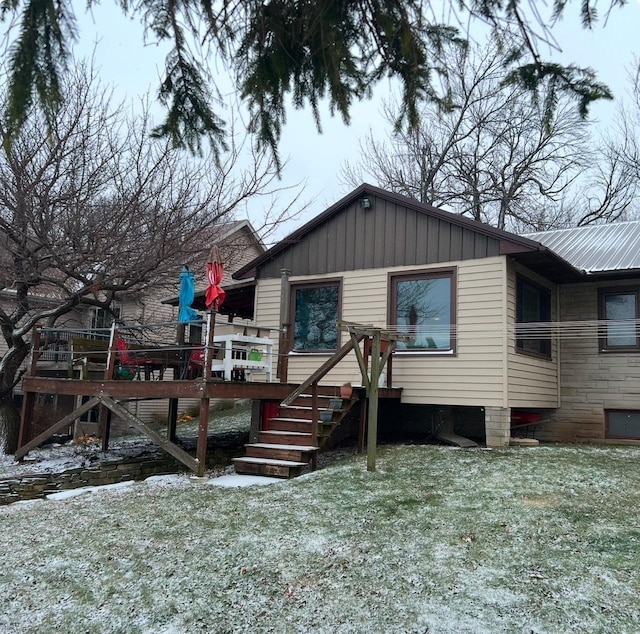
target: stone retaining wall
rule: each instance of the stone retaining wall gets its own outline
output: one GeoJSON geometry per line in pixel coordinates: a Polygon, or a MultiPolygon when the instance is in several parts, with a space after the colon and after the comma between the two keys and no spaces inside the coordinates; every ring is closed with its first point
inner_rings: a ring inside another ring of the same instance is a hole
{"type": "Polygon", "coordinates": [[[127,460],[102,463],[96,466],[75,468],[59,473],[51,474],[47,473],[28,475],[0,480],[0,505],[5,505],[16,501],[42,498],[49,494],[65,490],[86,486],[98,486],[117,483],[129,480],[142,480],[152,475],[160,475],[181,472],[186,468],[171,457],[157,456],[136,458],[127,460]]]}
{"type": "MultiPolygon", "coordinates": [[[[143,480],[150,476],[177,473],[186,471],[186,467],[172,457],[161,452],[151,450],[143,455],[119,460],[106,461],[68,470],[58,473],[36,473],[0,479],[0,506],[23,500],[38,499],[55,492],[87,486],[98,486],[118,483],[129,480],[143,480]]],[[[233,457],[241,454],[243,445],[248,439],[248,432],[232,432],[208,438],[207,468],[229,466],[233,457]]],[[[187,451],[195,451],[195,439],[185,439],[182,444],[187,451]]]]}

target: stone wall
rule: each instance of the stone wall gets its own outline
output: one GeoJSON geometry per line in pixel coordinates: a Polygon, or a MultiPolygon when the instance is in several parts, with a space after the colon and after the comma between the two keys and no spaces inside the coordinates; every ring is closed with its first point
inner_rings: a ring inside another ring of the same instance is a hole
{"type": "MultiPolygon", "coordinates": [[[[560,353],[561,402],[550,423],[546,424],[537,437],[542,440],[568,442],[605,439],[605,410],[612,409],[640,410],[640,353],[600,352],[595,324],[585,330],[582,322],[580,332],[561,338],[560,353]]],[[[629,286],[629,281],[563,285],[561,291],[561,322],[596,320],[598,315],[598,288],[611,288],[629,286]]]]}
{"type": "MultiPolygon", "coordinates": [[[[186,472],[186,467],[172,457],[156,450],[150,450],[139,456],[110,460],[57,473],[36,473],[0,479],[0,506],[23,500],[42,498],[51,493],[87,486],[101,486],[131,480],[143,480],[150,476],[186,472]]],[[[207,468],[222,468],[231,464],[232,458],[242,454],[244,445],[248,440],[248,432],[233,431],[209,436],[207,446],[207,468]]],[[[193,453],[195,449],[196,439],[182,439],[184,449],[193,453]]]]}
{"type": "Polygon", "coordinates": [[[184,471],[185,467],[170,457],[158,455],[154,457],[143,457],[121,461],[105,462],[95,466],[74,468],[60,473],[51,474],[47,473],[28,475],[0,480],[0,505],[5,505],[16,501],[42,498],[49,494],[85,486],[99,486],[131,480],[143,480],[149,476],[175,473],[184,471]]]}

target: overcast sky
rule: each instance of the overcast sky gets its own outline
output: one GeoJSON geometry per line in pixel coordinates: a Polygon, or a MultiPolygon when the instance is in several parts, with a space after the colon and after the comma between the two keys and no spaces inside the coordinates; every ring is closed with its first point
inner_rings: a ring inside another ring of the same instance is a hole
{"type": "MultiPolygon", "coordinates": [[[[284,185],[306,180],[305,199],[315,201],[303,216],[279,233],[280,237],[338,200],[348,191],[339,181],[339,171],[345,160],[358,161],[359,141],[371,130],[384,137],[388,127],[379,115],[380,101],[390,93],[389,84],[382,84],[376,88],[374,101],[353,105],[351,126],[345,126],[340,118],[330,118],[327,109],[323,109],[323,134],[318,134],[310,112],[290,110],[280,146],[281,157],[290,160],[283,174],[284,185]]],[[[154,95],[159,83],[166,50],[153,44],[143,45],[141,28],[138,22],[124,17],[114,5],[108,3],[94,7],[92,13],[83,13],[84,4],[78,3],[77,14],[81,38],[74,50],[76,57],[89,56],[95,47],[95,58],[103,83],[112,84],[118,97],[132,99],[149,91],[154,95]]],[[[628,84],[626,79],[634,57],[640,53],[638,34],[640,30],[640,0],[632,0],[626,7],[613,11],[606,25],[601,21],[593,33],[582,30],[577,12],[581,3],[574,0],[564,20],[555,27],[553,32],[563,51],[553,53],[557,60],[595,68],[601,79],[612,88],[616,96],[621,96],[628,84]]],[[[592,115],[603,122],[610,120],[614,111],[613,104],[593,106],[592,115]]],[[[603,11],[610,2],[601,0],[603,11]]],[[[251,211],[259,215],[259,208],[251,211]]]]}

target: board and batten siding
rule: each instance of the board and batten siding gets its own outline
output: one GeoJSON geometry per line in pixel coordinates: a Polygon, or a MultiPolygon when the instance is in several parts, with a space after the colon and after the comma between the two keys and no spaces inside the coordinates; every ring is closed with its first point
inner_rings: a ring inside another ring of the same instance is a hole
{"type": "MultiPolygon", "coordinates": [[[[403,388],[402,400],[406,403],[488,406],[504,406],[506,399],[506,382],[504,358],[504,308],[506,269],[506,259],[502,257],[487,257],[479,259],[461,260],[421,267],[407,266],[346,271],[339,276],[334,272],[323,275],[290,277],[291,283],[342,277],[342,320],[383,327],[387,325],[388,274],[445,267],[456,267],[457,282],[456,299],[458,335],[456,356],[422,352],[396,353],[393,362],[393,385],[403,388]]],[[[263,326],[278,327],[280,306],[280,279],[260,279],[257,286],[256,321],[263,326]]],[[[288,380],[293,383],[302,382],[331,355],[292,353],[289,357],[289,369],[288,380]]],[[[351,354],[326,376],[323,383],[337,385],[347,381],[360,384],[360,375],[355,356],[351,354]]],[[[346,342],[347,333],[341,333],[341,343],[346,342]]]]}
{"type": "Polygon", "coordinates": [[[370,209],[364,209],[355,201],[308,232],[300,242],[292,243],[272,258],[260,265],[259,279],[279,278],[281,269],[285,268],[297,275],[308,275],[341,274],[348,271],[391,268],[403,266],[415,267],[442,262],[464,261],[498,256],[500,251],[500,240],[484,233],[460,226],[446,220],[415,211],[397,202],[368,194],[372,205],[370,209]]]}
{"type": "Polygon", "coordinates": [[[558,345],[557,338],[552,338],[551,351],[551,360],[536,357],[517,351],[515,337],[516,313],[516,279],[518,275],[536,284],[549,290],[551,297],[551,321],[557,321],[557,293],[555,284],[519,265],[509,259],[507,270],[507,318],[508,324],[507,333],[508,367],[508,405],[512,408],[555,408],[559,406],[558,345]]]}
{"type": "MultiPolygon", "coordinates": [[[[561,407],[557,410],[553,424],[548,426],[548,440],[572,442],[578,440],[603,440],[605,436],[605,409],[640,410],[640,353],[600,352],[596,327],[585,326],[577,337],[562,337],[560,370],[561,380],[561,407]]],[[[612,289],[637,285],[637,279],[583,284],[569,284],[562,286],[560,312],[562,321],[582,322],[598,319],[598,288],[612,289]]]]}

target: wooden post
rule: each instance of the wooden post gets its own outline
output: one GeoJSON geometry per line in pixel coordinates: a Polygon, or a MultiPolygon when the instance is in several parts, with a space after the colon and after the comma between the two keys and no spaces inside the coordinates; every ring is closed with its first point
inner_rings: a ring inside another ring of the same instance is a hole
{"type": "Polygon", "coordinates": [[[286,383],[288,378],[288,360],[287,351],[290,323],[290,290],[289,279],[290,271],[287,269],[281,269],[281,291],[280,314],[280,327],[276,377],[279,378],[281,383],[286,383]]]}
{"type": "Polygon", "coordinates": [[[369,383],[369,402],[368,423],[367,446],[367,470],[371,472],[375,471],[377,445],[378,401],[378,384],[380,373],[380,346],[381,336],[379,330],[373,332],[372,340],[371,359],[371,377],[369,383]]]}
{"type": "Polygon", "coordinates": [[[114,374],[116,355],[116,324],[114,319],[111,326],[110,337],[108,347],[104,377],[105,380],[111,380],[114,378],[114,374]]]}
{"type": "MultiPolygon", "coordinates": [[[[203,478],[206,467],[207,441],[209,418],[209,397],[204,397],[200,399],[199,422],[196,456],[198,462],[196,475],[203,478]]],[[[203,379],[203,394],[205,394],[206,382],[211,379],[212,372],[213,350],[213,346],[215,323],[215,310],[207,311],[204,358],[203,379]]]]}
{"type": "MultiPolygon", "coordinates": [[[[177,345],[181,347],[180,352],[180,357],[179,370],[180,374],[177,378],[181,379],[186,378],[186,373],[188,369],[189,360],[188,351],[184,349],[185,339],[185,323],[179,323],[177,327],[176,340],[177,345]]],[[[172,442],[175,442],[177,436],[176,432],[178,411],[178,398],[169,398],[167,438],[172,442]]]]}
{"type": "Polygon", "coordinates": [[[167,437],[171,442],[175,442],[177,435],[178,400],[177,398],[169,398],[168,413],[168,422],[167,437]]]}
{"type": "Polygon", "coordinates": [[[25,443],[32,439],[33,435],[33,415],[36,397],[36,394],[32,392],[25,392],[23,398],[18,443],[18,448],[24,447],[25,443]]]}
{"type": "MultiPolygon", "coordinates": [[[[107,381],[114,379],[114,375],[116,356],[116,323],[114,319],[111,328],[104,376],[104,380],[107,381]]],[[[99,413],[99,434],[102,440],[102,451],[107,451],[109,446],[111,422],[112,418],[112,412],[101,403],[99,413]]]]}
{"type": "Polygon", "coordinates": [[[368,399],[366,398],[360,400],[360,416],[358,436],[357,447],[357,453],[361,455],[364,451],[365,441],[365,434],[367,417],[368,407],[368,399]]]}
{"type": "Polygon", "coordinates": [[[389,351],[387,356],[386,367],[386,385],[384,386],[389,388],[393,385],[392,381],[393,359],[393,353],[395,346],[395,342],[390,340],[386,340],[387,350],[389,351]]]}
{"type": "MultiPolygon", "coordinates": [[[[316,380],[312,385],[312,425],[311,427],[312,445],[316,447],[318,446],[318,420],[319,416],[318,403],[318,384],[316,380]]],[[[313,453],[311,468],[314,472],[317,468],[317,452],[313,453]]]]}
{"type": "Polygon", "coordinates": [[[203,376],[204,380],[210,380],[212,375],[213,345],[215,326],[215,320],[216,310],[211,310],[207,312],[206,330],[205,335],[204,360],[203,376]]]}

